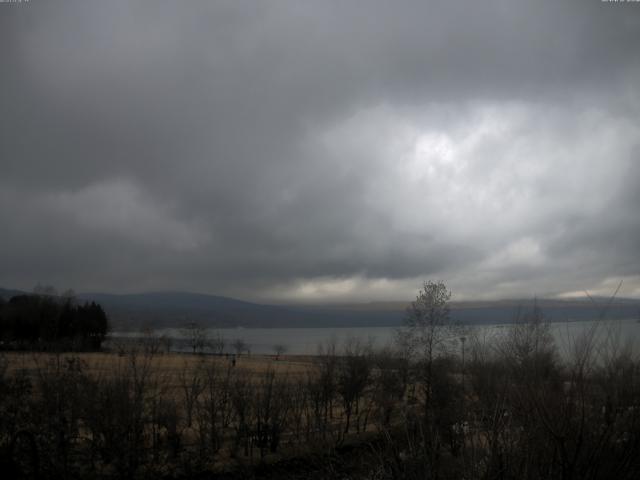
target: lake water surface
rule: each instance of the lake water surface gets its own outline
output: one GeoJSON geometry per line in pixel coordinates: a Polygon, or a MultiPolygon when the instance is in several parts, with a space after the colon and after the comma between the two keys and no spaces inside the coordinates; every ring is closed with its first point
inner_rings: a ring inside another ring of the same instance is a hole
{"type": "MultiPolygon", "coordinates": [[[[372,344],[378,348],[393,344],[398,327],[355,327],[353,328],[239,328],[207,329],[206,334],[210,339],[219,335],[223,337],[226,343],[226,351],[233,353],[232,343],[238,339],[244,341],[252,354],[273,354],[275,345],[284,345],[288,354],[305,355],[318,353],[318,345],[334,342],[340,347],[352,337],[372,344]]],[[[640,352],[640,324],[635,318],[625,320],[591,321],[582,321],[551,323],[550,329],[561,354],[566,355],[572,348],[576,341],[590,331],[594,331],[599,343],[623,345],[629,344],[636,353],[640,352]]],[[[466,332],[460,334],[469,337],[473,335],[487,341],[504,334],[509,331],[510,325],[489,325],[464,326],[466,332]]],[[[187,352],[189,348],[185,340],[185,330],[171,328],[154,331],[155,335],[163,335],[174,339],[172,349],[187,352]]],[[[140,333],[122,333],[114,332],[113,337],[138,337],[140,333]]]]}

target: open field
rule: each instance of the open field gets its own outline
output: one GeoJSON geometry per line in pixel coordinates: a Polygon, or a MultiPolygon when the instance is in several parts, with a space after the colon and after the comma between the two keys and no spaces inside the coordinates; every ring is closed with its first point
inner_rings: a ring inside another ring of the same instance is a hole
{"type": "MultiPolygon", "coordinates": [[[[19,371],[29,375],[35,375],[43,366],[58,362],[64,363],[71,359],[77,359],[85,366],[87,374],[103,376],[125,370],[130,362],[130,356],[112,353],[92,352],[52,354],[40,352],[6,352],[1,355],[7,363],[7,373],[14,373],[19,371]]],[[[297,378],[307,374],[313,366],[313,356],[282,356],[277,361],[273,355],[244,355],[236,358],[235,368],[245,371],[249,374],[258,376],[269,370],[273,370],[277,374],[287,375],[293,378],[297,378]]],[[[233,355],[209,355],[178,353],[164,353],[151,356],[149,367],[155,372],[171,377],[176,377],[185,371],[193,371],[204,365],[214,365],[220,368],[226,368],[232,365],[233,355]]]]}

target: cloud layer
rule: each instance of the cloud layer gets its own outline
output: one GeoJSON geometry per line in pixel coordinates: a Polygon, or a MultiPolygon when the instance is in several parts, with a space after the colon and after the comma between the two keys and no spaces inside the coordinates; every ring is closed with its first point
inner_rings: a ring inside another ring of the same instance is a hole
{"type": "Polygon", "coordinates": [[[603,294],[624,278],[623,295],[640,296],[640,61],[636,51],[640,35],[640,8],[631,3],[486,1],[471,6],[453,2],[245,2],[32,2],[1,5],[0,148],[0,285],[29,288],[39,281],[79,290],[136,291],[155,289],[184,289],[271,301],[325,301],[410,299],[423,278],[446,279],[459,299],[560,294],[586,289],[603,294]]]}

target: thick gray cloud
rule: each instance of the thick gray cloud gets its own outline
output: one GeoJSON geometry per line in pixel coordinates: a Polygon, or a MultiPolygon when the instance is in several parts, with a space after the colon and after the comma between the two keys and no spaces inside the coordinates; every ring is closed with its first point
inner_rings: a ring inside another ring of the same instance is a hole
{"type": "Polygon", "coordinates": [[[29,288],[38,281],[81,290],[136,291],[155,289],[185,289],[273,301],[411,298],[423,278],[445,278],[460,299],[571,293],[585,289],[604,294],[622,278],[626,281],[622,294],[640,296],[640,57],[640,5],[634,3],[485,1],[470,5],[457,2],[120,2],[32,0],[21,4],[0,4],[0,108],[0,285],[29,288]]]}

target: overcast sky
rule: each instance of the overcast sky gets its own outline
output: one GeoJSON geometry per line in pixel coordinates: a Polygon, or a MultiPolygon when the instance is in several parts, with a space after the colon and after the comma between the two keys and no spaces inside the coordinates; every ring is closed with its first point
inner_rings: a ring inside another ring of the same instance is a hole
{"type": "Polygon", "coordinates": [[[442,2],[336,1],[34,1],[0,4],[0,286],[29,289],[39,282],[79,291],[136,292],[155,290],[188,290],[270,302],[412,299],[424,279],[446,280],[456,299],[527,297],[588,292],[610,294],[623,279],[622,296],[640,296],[640,3],[604,3],[599,0],[442,2]]]}

